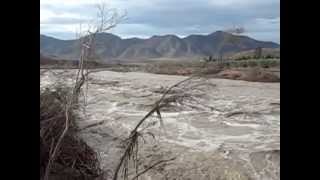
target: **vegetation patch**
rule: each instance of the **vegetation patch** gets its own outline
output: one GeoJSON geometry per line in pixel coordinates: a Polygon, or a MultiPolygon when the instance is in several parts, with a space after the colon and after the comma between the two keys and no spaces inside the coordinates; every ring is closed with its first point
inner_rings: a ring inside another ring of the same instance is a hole
{"type": "Polygon", "coordinates": [[[54,180],[69,179],[67,180],[78,179],[94,179],[100,176],[102,173],[97,153],[80,138],[77,134],[78,128],[76,122],[77,117],[73,111],[66,111],[67,97],[70,92],[69,88],[63,88],[59,87],[54,90],[46,89],[40,93],[40,179],[44,179],[49,160],[53,153],[53,149],[57,144],[58,140],[65,128],[66,124],[66,118],[68,115],[69,121],[69,127],[67,132],[62,140],[56,155],[51,164],[49,173],[47,178],[54,180]]]}

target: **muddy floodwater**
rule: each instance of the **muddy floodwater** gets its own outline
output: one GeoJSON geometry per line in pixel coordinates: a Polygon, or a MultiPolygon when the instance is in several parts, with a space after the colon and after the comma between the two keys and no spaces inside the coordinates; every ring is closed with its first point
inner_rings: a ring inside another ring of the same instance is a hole
{"type": "MultiPolygon", "coordinates": [[[[213,180],[218,179],[235,180],[239,179],[270,180],[280,179],[280,83],[265,83],[220,79],[205,79],[211,86],[203,87],[201,96],[191,89],[189,94],[195,96],[196,101],[189,102],[162,110],[163,126],[159,124],[156,114],[145,123],[153,125],[144,129],[145,135],[145,142],[141,138],[139,158],[141,162],[141,170],[160,159],[168,159],[172,157],[177,157],[174,161],[163,164],[143,175],[139,179],[168,179],[213,180]],[[154,136],[146,133],[151,131],[154,136]]],[[[187,78],[183,76],[161,75],[133,72],[126,73],[106,71],[101,71],[90,74],[86,97],[86,108],[78,112],[81,118],[78,123],[83,130],[79,132],[85,141],[99,153],[103,169],[105,170],[106,178],[110,177],[123,151],[122,139],[128,137],[130,131],[146,113],[151,110],[152,106],[162,95],[161,90],[187,78]]],[[[41,71],[41,88],[48,87],[55,82],[70,85],[73,81],[75,70],[53,70],[51,71],[41,71]]]]}

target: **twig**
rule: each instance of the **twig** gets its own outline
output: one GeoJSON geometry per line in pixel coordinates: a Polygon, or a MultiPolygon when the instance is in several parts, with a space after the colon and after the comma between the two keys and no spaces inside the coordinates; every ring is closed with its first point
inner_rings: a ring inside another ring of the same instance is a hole
{"type": "Polygon", "coordinates": [[[88,125],[78,130],[79,131],[85,130],[85,129],[100,125],[101,125],[106,122],[103,120],[102,121],[88,125]]]}
{"type": "MultiPolygon", "coordinates": [[[[159,100],[155,103],[153,108],[142,118],[131,132],[129,137],[128,139],[130,140],[129,143],[126,148],[124,153],[121,157],[119,162],[114,172],[113,180],[117,180],[118,176],[118,172],[128,156],[130,156],[131,152],[132,151],[134,146],[137,142],[134,142],[135,138],[131,138],[137,136],[138,132],[138,129],[153,113],[158,112],[159,112],[161,108],[167,105],[168,105],[169,101],[166,101],[165,103],[165,97],[169,94],[172,89],[194,78],[198,77],[200,76],[196,75],[185,79],[173,85],[166,90],[159,100]]],[[[125,172],[127,171],[125,168],[125,172]]]]}
{"type": "Polygon", "coordinates": [[[176,157],[169,159],[165,160],[161,160],[153,164],[141,172],[136,175],[136,176],[131,179],[134,180],[151,169],[158,165],[162,163],[164,163],[175,160],[177,158],[176,157]]]}
{"type": "Polygon", "coordinates": [[[69,108],[70,107],[66,106],[66,110],[65,115],[66,119],[65,128],[62,133],[59,139],[58,140],[56,145],[54,149],[52,154],[49,159],[45,172],[44,180],[48,180],[51,166],[52,162],[55,160],[56,154],[64,137],[67,132],[69,128],[69,118],[68,114],[69,112],[69,108]]]}
{"type": "Polygon", "coordinates": [[[236,111],[238,112],[232,112],[225,115],[228,119],[229,117],[241,114],[246,114],[246,112],[236,111]]]}
{"type": "MultiPolygon", "coordinates": [[[[99,15],[98,17],[101,21],[101,23],[95,26],[96,30],[92,32],[89,30],[87,31],[88,35],[79,38],[81,46],[81,52],[79,60],[79,64],[78,70],[76,76],[75,84],[72,90],[72,93],[67,102],[65,110],[65,127],[57,142],[55,146],[52,154],[50,155],[48,163],[45,171],[44,180],[48,180],[50,172],[51,164],[55,159],[60,146],[63,139],[67,133],[69,129],[69,113],[74,106],[74,105],[78,105],[78,101],[81,89],[84,84],[88,80],[87,75],[88,77],[89,72],[85,66],[85,61],[89,60],[91,55],[93,52],[93,46],[95,39],[96,34],[110,29],[116,26],[119,21],[118,17],[116,13],[113,14],[109,20],[105,20],[106,15],[105,8],[105,4],[101,4],[98,8],[99,15]]],[[[85,101],[86,104],[86,98],[85,101]]]]}
{"type": "Polygon", "coordinates": [[[280,103],[270,103],[270,105],[279,105],[280,107],[280,103]]]}

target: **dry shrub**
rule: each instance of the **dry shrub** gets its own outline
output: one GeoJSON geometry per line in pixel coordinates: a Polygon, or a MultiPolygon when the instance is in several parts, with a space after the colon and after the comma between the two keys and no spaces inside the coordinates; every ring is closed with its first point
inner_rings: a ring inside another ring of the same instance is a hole
{"type": "Polygon", "coordinates": [[[244,70],[228,69],[222,71],[215,77],[220,78],[221,78],[237,80],[242,80],[254,82],[280,82],[280,78],[276,75],[261,68],[255,67],[253,68],[248,68],[244,70]]]}
{"type": "Polygon", "coordinates": [[[190,63],[182,62],[170,62],[166,61],[164,62],[158,62],[150,64],[149,64],[145,67],[145,71],[151,73],[159,74],[176,75],[182,75],[186,76],[188,75],[192,75],[196,67],[194,67],[194,65],[190,63]]]}
{"type": "Polygon", "coordinates": [[[209,62],[203,69],[202,68],[200,73],[205,75],[216,74],[222,71],[224,67],[223,66],[222,64],[214,63],[209,64],[209,62]]]}
{"type": "Polygon", "coordinates": [[[239,71],[233,70],[227,70],[223,71],[220,73],[219,74],[220,77],[228,79],[238,79],[242,77],[243,75],[243,73],[239,71]]]}
{"type": "Polygon", "coordinates": [[[263,68],[250,68],[246,73],[242,79],[244,80],[256,82],[280,82],[280,78],[276,75],[272,73],[262,69],[263,68]]]}
{"type": "Polygon", "coordinates": [[[187,75],[191,75],[193,72],[191,68],[182,68],[184,69],[179,69],[176,71],[176,75],[182,75],[186,76],[187,75]]]}
{"type": "MultiPolygon", "coordinates": [[[[55,159],[52,164],[50,171],[49,179],[93,179],[101,175],[101,171],[99,161],[96,152],[77,136],[77,126],[76,122],[77,116],[70,110],[68,115],[70,123],[70,126],[66,134],[61,143],[61,145],[55,159]]],[[[69,89],[60,87],[53,90],[47,89],[40,93],[40,179],[43,179],[50,155],[51,156],[53,149],[56,145],[59,138],[65,127],[66,117],[66,109],[67,97],[70,91],[69,89]]]]}

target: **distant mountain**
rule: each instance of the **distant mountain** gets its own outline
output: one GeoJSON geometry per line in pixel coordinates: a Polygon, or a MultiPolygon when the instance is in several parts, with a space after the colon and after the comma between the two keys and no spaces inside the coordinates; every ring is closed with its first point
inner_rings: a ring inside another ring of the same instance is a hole
{"type": "MultiPolygon", "coordinates": [[[[246,36],[238,36],[222,31],[218,31],[207,35],[191,35],[184,38],[180,38],[174,35],[154,36],[147,39],[141,39],[137,38],[123,39],[118,36],[108,33],[101,33],[96,35],[96,44],[95,48],[97,56],[104,61],[116,59],[124,60],[137,59],[166,58],[197,57],[210,56],[228,55],[243,51],[254,49],[258,47],[267,48],[280,48],[281,45],[271,42],[258,41],[246,36]]],[[[61,40],[40,34],[40,53],[46,56],[62,58],[63,59],[78,59],[80,52],[76,40],[61,40]]]]}

